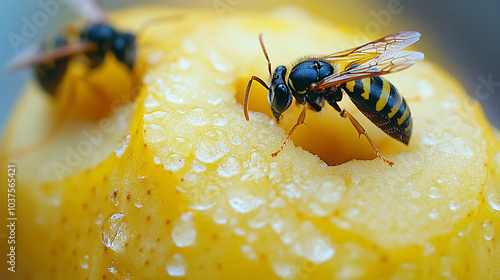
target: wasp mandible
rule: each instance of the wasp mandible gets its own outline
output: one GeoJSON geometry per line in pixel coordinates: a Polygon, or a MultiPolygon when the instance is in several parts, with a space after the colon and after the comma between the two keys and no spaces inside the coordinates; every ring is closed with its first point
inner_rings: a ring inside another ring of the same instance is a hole
{"type": "Polygon", "coordinates": [[[341,117],[348,118],[357,131],[359,135],[364,135],[378,157],[391,166],[394,164],[384,157],[358,121],[347,111],[339,107],[338,102],[342,100],[344,92],[348,95],[359,110],[373,123],[394,139],[408,145],[412,131],[412,119],[410,109],[407,103],[394,85],[380,76],[406,69],[424,58],[424,54],[420,52],[402,50],[420,39],[421,33],[413,31],[402,31],[373,41],[358,47],[324,56],[311,56],[307,57],[295,65],[286,79],[287,71],[286,66],[278,66],[275,71],[271,73],[271,63],[262,39],[262,33],[259,37],[260,43],[267,62],[271,81],[269,85],[257,76],[252,76],[247,85],[244,100],[244,110],[245,118],[249,121],[248,110],[248,101],[250,89],[253,81],[257,81],[268,90],[268,101],[277,123],[295,98],[296,103],[302,106],[302,110],[295,124],[289,132],[279,150],[272,154],[274,158],[281,152],[297,127],[305,122],[307,109],[317,112],[321,111],[326,102],[340,113],[341,117]]]}

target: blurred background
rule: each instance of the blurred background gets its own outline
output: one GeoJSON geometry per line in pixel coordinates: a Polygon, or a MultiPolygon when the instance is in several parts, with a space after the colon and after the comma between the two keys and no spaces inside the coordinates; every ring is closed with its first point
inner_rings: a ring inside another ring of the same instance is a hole
{"type": "MultiPolygon", "coordinates": [[[[415,45],[415,49],[424,52],[427,60],[438,63],[461,83],[470,95],[481,102],[491,123],[500,129],[500,82],[500,1],[496,0],[471,1],[467,0],[444,0],[440,1],[426,0],[370,0],[348,1],[324,0],[319,2],[322,7],[309,7],[313,15],[330,21],[354,31],[353,41],[348,44],[361,43],[395,32],[405,30],[417,30],[423,34],[420,42],[415,45]]],[[[55,33],[61,25],[78,17],[69,7],[66,0],[3,0],[0,33],[3,39],[0,43],[0,65],[2,69],[6,63],[20,52],[33,44],[39,44],[45,37],[55,33]],[[45,9],[48,3],[56,4],[60,10],[50,15],[45,9]],[[30,34],[24,30],[30,24],[39,23],[30,34]]],[[[299,0],[272,0],[264,1],[242,0],[152,0],[148,1],[128,0],[102,0],[104,7],[110,11],[140,4],[165,4],[169,5],[208,8],[221,18],[234,12],[247,10],[264,11],[285,5],[296,5],[304,6],[304,2],[299,0]]],[[[0,75],[1,94],[0,129],[3,133],[8,118],[24,84],[31,74],[29,69],[10,74],[2,71],[0,75]]]]}

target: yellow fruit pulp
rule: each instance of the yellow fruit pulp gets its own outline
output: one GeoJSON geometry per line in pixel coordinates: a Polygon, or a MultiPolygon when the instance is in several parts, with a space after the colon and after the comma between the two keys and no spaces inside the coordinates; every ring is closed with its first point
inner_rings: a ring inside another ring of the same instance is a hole
{"type": "MultiPolygon", "coordinates": [[[[352,40],[352,35],[326,22],[318,21],[299,8],[287,7],[262,14],[235,12],[221,20],[211,11],[155,7],[131,9],[114,14],[113,20],[121,29],[134,30],[147,19],[166,14],[182,15],[178,22],[152,27],[139,42],[139,60],[145,70],[137,71],[145,82],[134,104],[106,107],[98,119],[77,112],[101,110],[88,105],[96,94],[82,94],[70,103],[75,107],[71,115],[47,143],[28,155],[17,157],[13,152],[40,139],[57,122],[56,105],[33,84],[28,87],[9,123],[2,148],[2,162],[17,165],[16,210],[16,273],[1,270],[2,279],[327,279],[500,279],[500,180],[496,172],[500,158],[500,146],[478,104],[470,99],[455,81],[431,62],[424,61],[407,70],[387,76],[409,101],[414,119],[413,135],[408,147],[386,135],[362,115],[347,97],[339,104],[359,120],[384,155],[395,163],[392,168],[375,157],[366,139],[359,137],[350,123],[329,107],[320,114],[308,114],[305,125],[299,128],[281,154],[274,159],[270,155],[279,148],[300,110],[292,106],[278,127],[272,118],[264,89],[257,84],[252,87],[250,99],[250,122],[244,119],[241,101],[248,79],[254,74],[267,80],[267,66],[257,37],[261,32],[274,68],[279,65],[292,66],[296,58],[306,55],[332,53],[352,40]]],[[[130,81],[119,65],[111,59],[109,69],[97,75],[96,83],[104,85],[112,98],[130,94],[130,81]]],[[[1,240],[1,253],[8,251],[7,243],[1,240]]],[[[1,206],[5,222],[7,207],[1,206]]]]}

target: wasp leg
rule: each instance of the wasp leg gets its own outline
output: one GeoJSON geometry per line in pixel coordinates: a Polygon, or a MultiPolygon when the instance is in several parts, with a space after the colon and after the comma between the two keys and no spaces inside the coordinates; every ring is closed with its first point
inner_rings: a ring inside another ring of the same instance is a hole
{"type": "Polygon", "coordinates": [[[248,102],[249,94],[252,83],[254,80],[258,82],[268,90],[269,90],[269,88],[265,82],[263,80],[256,76],[252,76],[247,85],[246,91],[245,92],[243,106],[244,110],[244,114],[247,121],[249,121],[248,108],[248,102]]]}
{"type": "Polygon", "coordinates": [[[366,137],[370,144],[373,150],[379,158],[391,166],[393,166],[394,163],[390,161],[383,156],[375,145],[375,144],[372,140],[368,135],[365,130],[360,124],[350,113],[345,110],[342,110],[340,114],[343,118],[349,118],[350,121],[357,131],[360,137],[362,134],[366,137]]]}
{"type": "Polygon", "coordinates": [[[288,134],[284,142],[281,146],[279,150],[272,154],[272,157],[276,157],[284,148],[295,130],[299,125],[304,124],[304,122],[306,115],[307,110],[307,106],[303,106],[302,112],[300,114],[296,123],[292,128],[288,134]]]}

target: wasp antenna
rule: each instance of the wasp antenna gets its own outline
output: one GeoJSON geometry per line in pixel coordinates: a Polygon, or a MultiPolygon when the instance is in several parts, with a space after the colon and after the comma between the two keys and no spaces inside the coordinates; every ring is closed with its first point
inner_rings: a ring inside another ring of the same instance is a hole
{"type": "Polygon", "coordinates": [[[172,15],[165,15],[152,18],[149,19],[143,22],[139,27],[136,33],[135,34],[137,38],[144,35],[144,34],[147,30],[147,29],[156,24],[158,24],[164,22],[168,23],[168,22],[172,21],[177,20],[183,17],[181,14],[176,14],[172,15]]]}
{"type": "Polygon", "coordinates": [[[271,63],[265,47],[265,46],[263,42],[263,36],[261,32],[259,35],[259,37],[260,43],[264,54],[266,59],[268,63],[268,70],[270,75],[272,75],[271,68],[271,63]]]}

